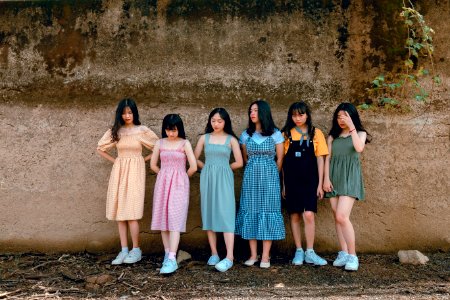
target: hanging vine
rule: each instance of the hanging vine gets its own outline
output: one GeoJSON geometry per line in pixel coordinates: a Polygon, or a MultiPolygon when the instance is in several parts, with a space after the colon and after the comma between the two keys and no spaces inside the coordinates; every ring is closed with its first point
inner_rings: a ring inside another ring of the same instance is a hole
{"type": "MultiPolygon", "coordinates": [[[[402,12],[399,15],[407,29],[407,37],[405,41],[405,48],[408,50],[407,55],[403,62],[402,72],[382,74],[378,75],[371,83],[371,87],[367,89],[368,97],[373,101],[372,103],[381,106],[387,106],[400,107],[403,99],[412,97],[418,101],[426,101],[429,97],[434,86],[441,83],[440,77],[436,74],[433,59],[434,48],[432,35],[434,34],[434,30],[426,24],[424,18],[414,7],[410,0],[407,6],[403,0],[402,12]],[[431,77],[432,82],[432,86],[431,90],[427,90],[421,83],[421,79],[425,77],[431,77]],[[430,70],[423,67],[420,63],[422,58],[429,59],[430,70]]],[[[363,104],[359,106],[365,110],[371,106],[368,104],[363,104]]]]}

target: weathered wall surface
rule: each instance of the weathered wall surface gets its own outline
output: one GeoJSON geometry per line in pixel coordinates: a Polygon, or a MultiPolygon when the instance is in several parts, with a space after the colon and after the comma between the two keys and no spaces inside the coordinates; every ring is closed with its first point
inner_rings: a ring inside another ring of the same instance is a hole
{"type": "MultiPolygon", "coordinates": [[[[328,129],[333,108],[342,100],[361,96],[367,81],[381,72],[397,68],[398,59],[392,53],[401,52],[403,37],[394,20],[400,1],[268,1],[257,7],[247,0],[237,4],[207,4],[203,1],[112,1],[56,2],[57,1],[0,2],[0,211],[0,251],[55,251],[110,250],[117,246],[118,240],[115,224],[104,218],[105,195],[111,165],[95,155],[96,142],[111,124],[116,103],[122,96],[133,96],[138,101],[142,122],[160,134],[161,117],[170,112],[181,113],[193,144],[204,127],[209,110],[219,105],[229,108],[237,133],[245,128],[247,104],[256,97],[269,98],[278,125],[282,126],[289,103],[300,98],[309,101],[314,108],[315,121],[319,128],[328,129]]],[[[363,112],[362,117],[374,138],[362,155],[368,200],[355,206],[353,217],[359,251],[386,252],[411,247],[427,250],[448,249],[450,242],[448,197],[449,159],[448,79],[450,52],[446,47],[449,39],[447,19],[450,13],[448,1],[419,1],[418,5],[435,31],[436,67],[444,83],[435,93],[432,105],[412,104],[410,113],[399,115],[393,112],[363,112]]],[[[201,229],[199,202],[199,178],[196,174],[191,181],[191,200],[187,231],[180,244],[184,248],[207,248],[207,241],[201,229]]],[[[330,207],[325,200],[319,204],[316,245],[319,251],[335,251],[337,247],[330,207]]],[[[159,233],[149,231],[152,193],[155,176],[149,172],[147,179],[146,212],[141,224],[144,251],[160,251],[159,233]]],[[[279,250],[291,250],[293,243],[290,238],[275,244],[279,250]]],[[[241,172],[237,172],[236,188],[238,196],[241,172]]]]}

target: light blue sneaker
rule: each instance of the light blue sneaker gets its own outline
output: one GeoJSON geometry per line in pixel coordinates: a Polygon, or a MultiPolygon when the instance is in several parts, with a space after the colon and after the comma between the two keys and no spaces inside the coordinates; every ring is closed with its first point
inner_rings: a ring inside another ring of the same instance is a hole
{"type": "Polygon", "coordinates": [[[349,253],[347,261],[345,265],[345,270],[350,271],[357,271],[359,267],[359,263],[358,259],[356,255],[350,255],[349,253]]]}
{"type": "Polygon", "coordinates": [[[305,256],[303,249],[297,249],[295,253],[295,255],[292,261],[292,264],[297,265],[303,265],[304,260],[305,256]]]}
{"type": "Polygon", "coordinates": [[[132,264],[137,262],[141,260],[142,258],[142,250],[141,252],[140,248],[133,248],[128,254],[125,258],[123,262],[128,264],[132,264]]]}
{"type": "Polygon", "coordinates": [[[230,259],[226,258],[225,258],[218,263],[215,266],[216,269],[221,272],[225,272],[230,269],[233,265],[233,263],[230,259]]]}
{"type": "Polygon", "coordinates": [[[347,252],[343,251],[339,251],[338,254],[337,258],[334,260],[333,265],[333,266],[338,267],[342,267],[346,265],[348,258],[349,254],[347,252]]]}
{"type": "Polygon", "coordinates": [[[113,265],[119,265],[123,263],[125,258],[128,256],[129,252],[127,252],[121,251],[117,256],[111,263],[113,265]]]}
{"type": "Polygon", "coordinates": [[[218,262],[219,264],[220,259],[218,255],[213,255],[208,259],[207,264],[207,265],[211,266],[215,266],[218,262]]]}
{"type": "Polygon", "coordinates": [[[305,253],[305,262],[309,264],[313,264],[317,266],[323,266],[327,265],[327,261],[316,254],[314,250],[310,249],[308,249],[305,253]]]}
{"type": "Polygon", "coordinates": [[[174,272],[178,269],[178,265],[176,261],[177,260],[171,259],[167,259],[160,270],[160,274],[170,274],[174,272]]]}

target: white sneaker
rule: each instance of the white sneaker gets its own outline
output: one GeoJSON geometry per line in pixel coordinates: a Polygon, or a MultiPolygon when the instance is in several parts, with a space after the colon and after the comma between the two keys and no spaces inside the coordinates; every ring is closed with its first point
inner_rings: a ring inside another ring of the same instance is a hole
{"type": "Polygon", "coordinates": [[[142,251],[138,248],[133,248],[125,258],[123,261],[124,263],[131,264],[135,263],[141,260],[142,258],[142,251]]]}
{"type": "Polygon", "coordinates": [[[125,258],[127,257],[128,253],[129,252],[125,252],[121,251],[117,256],[111,263],[113,265],[119,265],[123,263],[125,258]]]}

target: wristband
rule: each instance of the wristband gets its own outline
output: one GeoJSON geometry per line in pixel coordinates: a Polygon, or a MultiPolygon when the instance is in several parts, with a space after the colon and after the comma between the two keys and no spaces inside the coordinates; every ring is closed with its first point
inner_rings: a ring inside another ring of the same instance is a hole
{"type": "Polygon", "coordinates": [[[355,128],[353,128],[353,129],[348,132],[351,133],[357,129],[355,128]]]}

